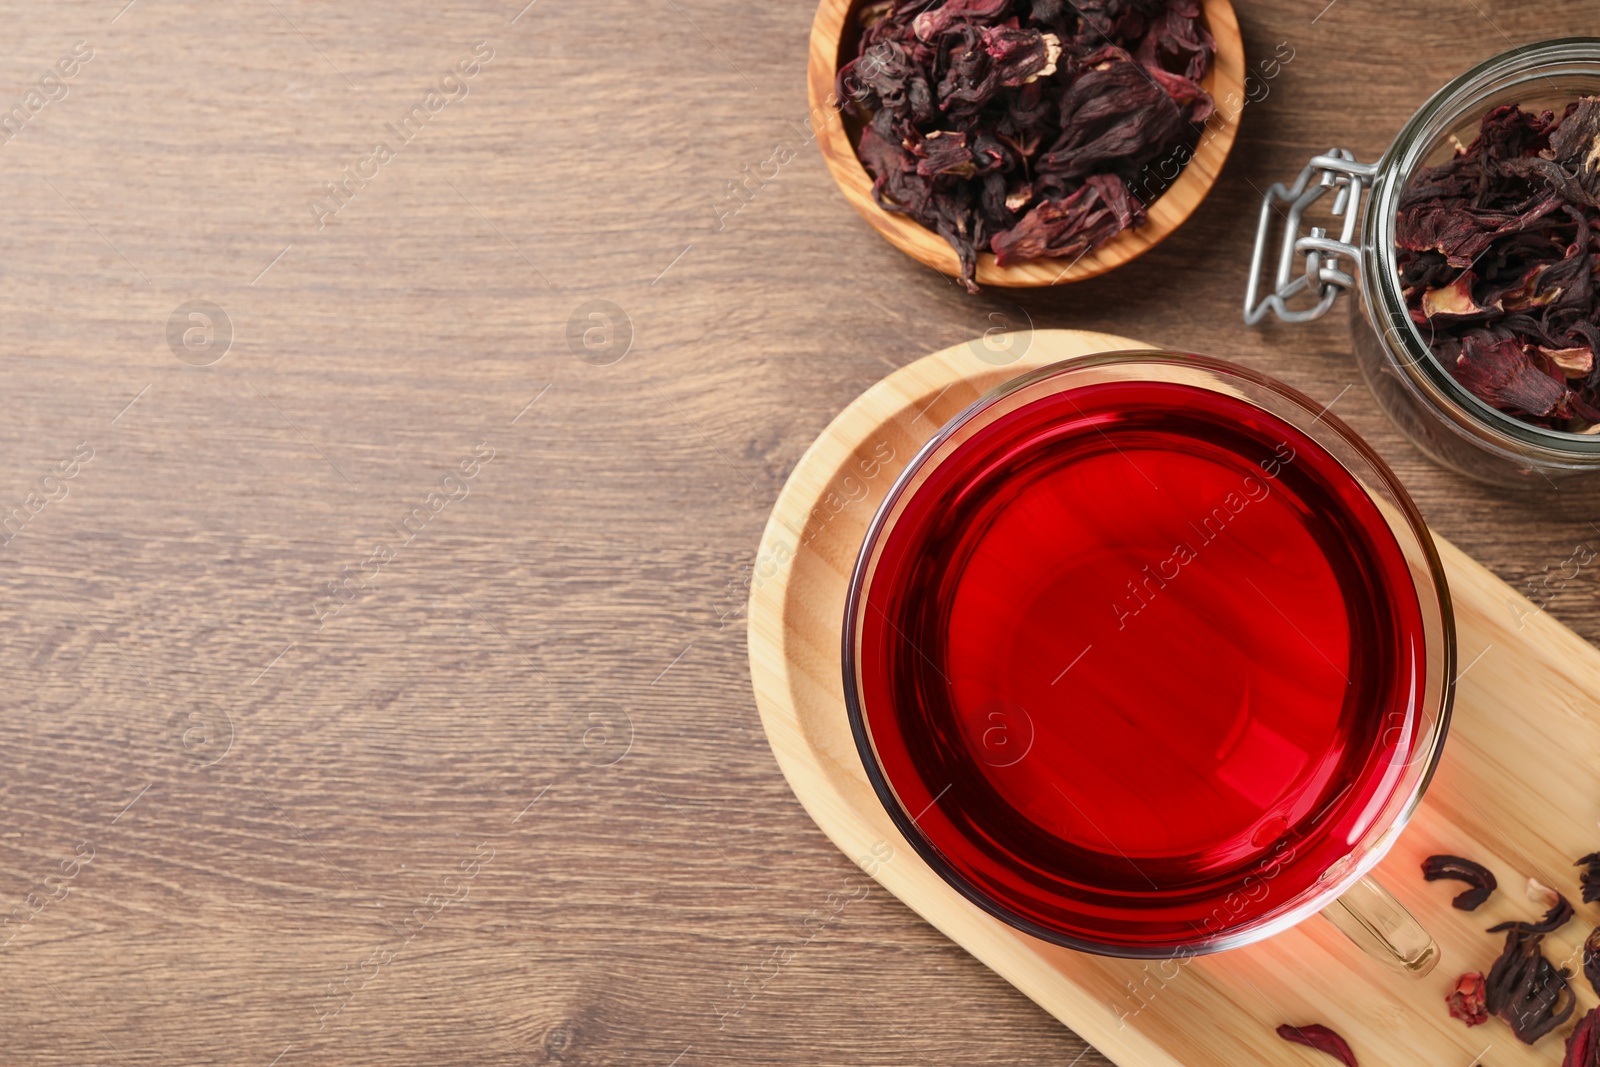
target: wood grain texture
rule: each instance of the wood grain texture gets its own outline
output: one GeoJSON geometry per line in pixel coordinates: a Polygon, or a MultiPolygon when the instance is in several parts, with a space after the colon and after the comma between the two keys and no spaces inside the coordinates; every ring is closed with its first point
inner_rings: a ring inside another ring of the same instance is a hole
{"type": "MultiPolygon", "coordinates": [[[[1242,1063],[1295,1063],[1309,1054],[1287,1048],[1274,1031],[1281,1024],[1330,1023],[1348,1039],[1362,1062],[1414,1067],[1469,1062],[1492,1043],[1495,1063],[1528,1067],[1560,1061],[1560,1036],[1527,1048],[1496,1026],[1472,1031],[1447,1015],[1444,999],[1465,970],[1487,971],[1504,940],[1484,930],[1502,919],[1533,919],[1543,911],[1522,892],[1530,875],[1578,900],[1572,859],[1591,849],[1596,804],[1570,805],[1600,760],[1600,653],[1442,539],[1439,544],[1457,614],[1461,671],[1450,732],[1434,784],[1376,875],[1436,937],[1441,963],[1422,979],[1392,973],[1316,918],[1254,945],[1192,960],[1151,962],[1102,958],[1045,944],[990,917],[939,878],[908,844],[882,808],[863,770],[846,714],[839,652],[848,583],[871,515],[910,460],[939,427],[995,386],[1018,374],[1075,356],[1147,346],[1111,335],[1049,330],[1015,337],[1003,367],[990,346],[957,345],[906,366],[869,389],[834,420],[801,459],[778,500],[763,537],[749,613],[751,671],[762,719],[779,764],[809,813],[843,852],[914,910],[1092,1043],[1120,1067],[1230,1067],[1242,1063]],[[1503,889],[1471,916],[1450,907],[1457,888],[1421,883],[1420,860],[1439,851],[1475,857],[1495,871],[1503,889]],[[1561,708],[1552,723],[1512,709],[1561,708]]],[[[1549,937],[1550,957],[1572,966],[1595,917],[1586,905],[1585,918],[1549,937]]],[[[1579,978],[1580,1014],[1596,998],[1579,978]]]]}
{"type": "MultiPolygon", "coordinates": [[[[845,405],[897,366],[1000,325],[1085,328],[1236,359],[1326,401],[1392,462],[1435,529],[1590,640],[1600,638],[1597,568],[1565,565],[1579,544],[1600,547],[1597,494],[1576,488],[1533,498],[1483,489],[1428,464],[1391,428],[1360,384],[1341,315],[1301,329],[1239,325],[1258,192],[1335,144],[1370,160],[1439,84],[1511,43],[1600,30],[1591,2],[1256,0],[1236,5],[1252,71],[1285,41],[1294,54],[1247,112],[1226,170],[1183,228],[1132,264],[1071,286],[969,296],[884,242],[845,202],[804,130],[811,4],[700,0],[310,4],[304,0],[70,0],[5,4],[0,99],[6,113],[83,39],[95,54],[0,150],[0,508],[54,496],[0,552],[0,915],[26,907],[87,841],[95,856],[0,954],[6,1064],[672,1064],[906,1064],[1103,1066],[1079,1038],[882,889],[867,888],[793,797],[762,733],[748,673],[742,613],[762,527],[795,461],[845,405]],[[309,203],[361,163],[481,40],[495,56],[320,227],[309,203]],[[475,479],[320,629],[329,584],[355,573],[480,441],[497,450],[475,479]],[[206,367],[180,361],[166,338],[173,311],[196,298],[224,307],[235,335],[226,357],[206,367]],[[718,211],[725,185],[789,144],[797,157],[733,216],[718,211]],[[594,299],[622,308],[609,353],[599,333],[585,363],[568,340],[575,312],[594,299]],[[41,485],[82,441],[95,452],[62,492],[41,485]],[[404,919],[466,888],[406,942],[404,919]],[[486,841],[494,858],[461,880],[486,841]]],[[[1572,779],[1572,810],[1599,818],[1600,786],[1572,779]]],[[[1572,709],[1527,709],[1558,743],[1572,709]]]]}
{"type": "MultiPolygon", "coordinates": [[[[1151,204],[1145,224],[1121,232],[1105,244],[1071,260],[1043,259],[1000,267],[992,253],[979,253],[975,277],[981,285],[1027,288],[1063,284],[1097,276],[1139,256],[1163,240],[1189,217],[1217,179],[1236,137],[1246,101],[1246,56],[1238,22],[1230,0],[1201,0],[1206,24],[1217,44],[1214,64],[1202,83],[1218,104],[1189,160],[1171,186],[1151,204]]],[[[908,216],[883,210],[872,195],[873,180],[860,161],[847,126],[838,119],[836,83],[839,69],[849,57],[841,55],[841,42],[862,0],[820,0],[811,33],[807,78],[810,118],[822,156],[846,200],[891,244],[924,265],[954,278],[960,275],[960,261],[949,243],[908,216]]]]}

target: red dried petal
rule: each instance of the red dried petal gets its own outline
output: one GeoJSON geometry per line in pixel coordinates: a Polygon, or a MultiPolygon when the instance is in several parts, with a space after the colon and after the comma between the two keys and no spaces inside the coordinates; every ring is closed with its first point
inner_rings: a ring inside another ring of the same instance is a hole
{"type": "Polygon", "coordinates": [[[1586,939],[1582,948],[1582,971],[1598,995],[1600,992],[1600,927],[1596,927],[1586,939]]]}
{"type": "Polygon", "coordinates": [[[1600,100],[1589,97],[1578,100],[1576,105],[1550,133],[1548,149],[1536,154],[1506,160],[1498,166],[1508,173],[1545,183],[1570,203],[1600,207],[1600,100]]]}
{"type": "Polygon", "coordinates": [[[1600,852],[1594,852],[1580,858],[1574,865],[1586,868],[1578,875],[1581,888],[1581,898],[1586,903],[1592,903],[1600,899],[1600,852]]]}
{"type": "Polygon", "coordinates": [[[1600,1067],[1600,1018],[1596,1009],[1592,1009],[1582,1017],[1567,1041],[1562,1067],[1600,1067]]]}
{"type": "Polygon", "coordinates": [[[1145,212],[1142,205],[1130,197],[1121,179],[1107,175],[1090,176],[1084,186],[1064,201],[1045,201],[1031,211],[1010,230],[995,236],[990,242],[998,264],[1004,266],[1017,260],[1049,256],[1075,256],[1103,242],[1122,230],[1143,222],[1145,212]]]}
{"type": "Polygon", "coordinates": [[[1153,73],[1159,70],[1180,70],[1188,80],[1197,81],[1203,76],[1216,44],[1199,17],[1200,11],[1198,3],[1190,2],[1173,3],[1155,19],[1149,31],[1142,40],[1138,55],[1140,62],[1153,73]]]}
{"type": "Polygon", "coordinates": [[[977,170],[973,154],[968,146],[966,132],[935,131],[912,147],[913,154],[919,157],[916,168],[918,174],[929,177],[951,175],[967,178],[974,176],[977,170]]]}
{"type": "Polygon", "coordinates": [[[984,49],[990,57],[1003,86],[1016,87],[1055,73],[1062,50],[1060,40],[1054,34],[1042,33],[1033,29],[1000,26],[984,29],[982,39],[984,49]]]}
{"type": "Polygon", "coordinates": [[[1544,934],[1553,932],[1574,917],[1575,909],[1561,894],[1530,879],[1530,898],[1534,895],[1536,888],[1553,899],[1547,905],[1547,911],[1539,922],[1516,921],[1508,921],[1500,923],[1487,929],[1491,933],[1513,930],[1527,934],[1544,934]]]}
{"type": "Polygon", "coordinates": [[[1472,911],[1482,904],[1497,888],[1497,881],[1492,872],[1480,864],[1461,857],[1445,854],[1426,857],[1421,866],[1425,880],[1430,882],[1445,879],[1464,882],[1472,887],[1453,898],[1452,905],[1459,910],[1472,911]]]}
{"type": "Polygon", "coordinates": [[[1457,985],[1446,998],[1450,1016],[1464,1021],[1468,1027],[1479,1025],[1487,1021],[1488,1015],[1485,1004],[1485,985],[1484,976],[1478,972],[1469,972],[1460,976],[1457,985]]]}
{"type": "Polygon", "coordinates": [[[1180,108],[1187,111],[1187,121],[1193,124],[1203,123],[1215,113],[1214,98],[1196,81],[1158,67],[1153,69],[1147,68],[1147,72],[1166,92],[1180,108]]]}
{"type": "Polygon", "coordinates": [[[1060,102],[1062,134],[1039,159],[1038,168],[1071,179],[1110,169],[1132,174],[1192,128],[1174,98],[1122,49],[1110,45],[1083,60],[1087,67],[1070,85],[1060,102]]]}
{"type": "Polygon", "coordinates": [[[917,38],[924,42],[930,42],[957,21],[990,21],[998,18],[1009,5],[1012,0],[947,0],[943,4],[932,10],[922,12],[913,20],[912,27],[917,38]]]}
{"type": "Polygon", "coordinates": [[[932,181],[916,173],[916,158],[897,141],[892,141],[880,135],[876,123],[863,129],[857,151],[870,172],[876,175],[872,190],[876,201],[887,210],[919,215],[928,211],[932,190],[932,181]]]}
{"type": "Polygon", "coordinates": [[[1403,209],[1397,220],[1396,243],[1399,248],[1415,252],[1436,251],[1444,254],[1452,267],[1469,267],[1493,243],[1493,230],[1486,230],[1468,210],[1460,205],[1425,202],[1409,209],[1403,209]]]}
{"type": "Polygon", "coordinates": [[[1555,116],[1548,112],[1540,113],[1526,112],[1513,103],[1495,107],[1481,120],[1479,137],[1468,150],[1468,154],[1480,154],[1494,161],[1508,160],[1538,153],[1548,145],[1548,135],[1555,116]]]}
{"type": "Polygon", "coordinates": [[[1563,384],[1534,368],[1520,344],[1514,340],[1505,340],[1491,344],[1475,343],[1470,336],[1462,347],[1454,368],[1456,379],[1477,397],[1498,408],[1539,416],[1548,415],[1560,402],[1567,391],[1563,384]]]}
{"type": "Polygon", "coordinates": [[[1576,996],[1568,981],[1569,973],[1544,957],[1541,950],[1543,935],[1513,928],[1507,934],[1504,950],[1494,963],[1485,979],[1485,1004],[1488,1010],[1506,1022],[1520,1041],[1530,1045],[1565,1022],[1576,1009],[1576,996]]]}
{"type": "Polygon", "coordinates": [[[1549,268],[1550,264],[1540,263],[1529,269],[1521,282],[1518,286],[1505,292],[1499,301],[1506,310],[1520,310],[1547,305],[1558,299],[1563,291],[1557,286],[1540,293],[1542,277],[1549,268]]]}
{"type": "Polygon", "coordinates": [[[1321,1051],[1340,1060],[1347,1067],[1358,1067],[1358,1061],[1347,1043],[1339,1034],[1327,1027],[1319,1024],[1311,1024],[1299,1027],[1283,1024],[1276,1029],[1277,1035],[1285,1040],[1321,1051]]]}

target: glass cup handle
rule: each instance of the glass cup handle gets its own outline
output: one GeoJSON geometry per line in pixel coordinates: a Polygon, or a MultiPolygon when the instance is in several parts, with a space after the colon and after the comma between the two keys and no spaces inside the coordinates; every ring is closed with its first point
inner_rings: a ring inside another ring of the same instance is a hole
{"type": "Polygon", "coordinates": [[[1378,882],[1369,876],[1361,879],[1320,913],[1369,955],[1395,970],[1417,978],[1428,974],[1439,960],[1440,952],[1434,940],[1400,903],[1393,898],[1378,882]]]}

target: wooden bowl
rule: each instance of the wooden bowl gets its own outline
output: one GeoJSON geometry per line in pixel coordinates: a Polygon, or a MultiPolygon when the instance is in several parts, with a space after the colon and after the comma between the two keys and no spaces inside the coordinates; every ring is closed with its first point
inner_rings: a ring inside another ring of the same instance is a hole
{"type": "MultiPolygon", "coordinates": [[[[999,267],[992,253],[980,253],[975,274],[979,284],[1006,287],[1040,287],[1094,277],[1135,258],[1162,240],[1187,218],[1213,185],[1233,144],[1244,103],[1245,58],[1240,28],[1229,0],[1202,0],[1203,17],[1218,46],[1211,71],[1202,83],[1216,102],[1217,114],[1205,124],[1215,135],[1203,137],[1175,182],[1150,205],[1144,225],[1124,231],[1072,262],[1046,258],[999,267]]],[[[861,0],[821,0],[812,27],[808,68],[808,96],[819,145],[829,170],[848,201],[886,239],[919,262],[953,278],[959,276],[959,259],[947,241],[907,216],[880,209],[872,195],[872,180],[857,156],[850,129],[837,115],[835,88],[842,52],[848,45],[852,59],[857,43],[852,17],[861,0]]]]}

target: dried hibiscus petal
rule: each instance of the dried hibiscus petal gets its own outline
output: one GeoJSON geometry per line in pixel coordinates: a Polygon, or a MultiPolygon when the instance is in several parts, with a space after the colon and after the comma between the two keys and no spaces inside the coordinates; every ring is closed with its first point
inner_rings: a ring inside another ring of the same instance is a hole
{"type": "Polygon", "coordinates": [[[1497,167],[1505,173],[1527,178],[1540,177],[1571,203],[1600,207],[1600,100],[1584,97],[1550,134],[1548,148],[1534,155],[1519,156],[1500,162],[1497,167]]]}
{"type": "Polygon", "coordinates": [[[1455,908],[1468,911],[1475,910],[1498,888],[1494,874],[1481,865],[1469,860],[1451,855],[1441,854],[1428,857],[1422,864],[1424,879],[1430,881],[1445,879],[1466,882],[1471,888],[1457,895],[1451,903],[1455,908]]]}
{"type": "Polygon", "coordinates": [[[1536,368],[1520,342],[1514,339],[1487,340],[1485,335],[1474,334],[1465,338],[1452,368],[1458,381],[1476,396],[1497,407],[1513,412],[1539,416],[1551,415],[1567,394],[1565,383],[1536,368]]]}
{"type": "Polygon", "coordinates": [[[1397,245],[1401,250],[1415,252],[1432,251],[1442,253],[1450,266],[1464,268],[1471,266],[1493,243],[1494,233],[1483,229],[1473,215],[1464,208],[1453,204],[1437,203],[1423,203],[1409,210],[1404,209],[1397,222],[1397,245]]]}
{"type": "Polygon", "coordinates": [[[916,172],[916,158],[899,143],[882,137],[874,125],[863,130],[858,151],[871,170],[876,163],[878,176],[874,183],[872,193],[878,204],[886,210],[914,214],[927,210],[932,195],[932,181],[916,172]]]}
{"type": "Polygon", "coordinates": [[[928,177],[951,175],[970,178],[975,175],[977,168],[972,151],[968,148],[966,132],[956,132],[934,131],[912,148],[913,154],[919,157],[916,169],[918,174],[928,177]]]}
{"type": "Polygon", "coordinates": [[[1198,21],[1199,0],[1183,0],[1169,5],[1166,10],[1151,17],[1150,30],[1142,38],[1138,50],[1140,62],[1151,70],[1178,70],[1189,80],[1198,80],[1206,71],[1215,48],[1215,42],[1203,24],[1198,21]]]}
{"type": "Polygon", "coordinates": [[[1582,950],[1582,965],[1583,973],[1597,993],[1600,994],[1600,927],[1596,927],[1585,940],[1582,950]]]}
{"type": "Polygon", "coordinates": [[[917,15],[912,25],[916,37],[923,42],[932,42],[949,28],[952,23],[961,20],[981,22],[997,19],[1003,16],[1010,5],[1011,0],[947,0],[943,4],[917,15]]]}
{"type": "Polygon", "coordinates": [[[982,38],[984,49],[990,57],[1002,86],[1013,87],[1020,86],[1055,73],[1057,64],[1062,52],[1061,42],[1054,34],[1042,33],[1037,30],[1001,26],[984,29],[982,38]]]}
{"type": "Polygon", "coordinates": [[[1489,928],[1487,932],[1494,933],[1510,930],[1525,934],[1545,934],[1553,932],[1574,917],[1575,911],[1571,903],[1557,892],[1530,879],[1529,895],[1548,905],[1548,910],[1539,922],[1513,921],[1503,922],[1489,928]]]}
{"type": "Polygon", "coordinates": [[[1600,1016],[1594,1008],[1582,1017],[1567,1041],[1562,1067],[1600,1067],[1600,1016]]]}
{"type": "Polygon", "coordinates": [[[1531,1044],[1569,1019],[1576,1007],[1576,996],[1568,982],[1568,972],[1555,966],[1541,952],[1543,934],[1526,932],[1513,928],[1507,933],[1505,947],[1487,975],[1485,1005],[1488,1011],[1506,1022],[1520,1041],[1531,1044]]]}
{"type": "Polygon", "coordinates": [[[1085,60],[1091,64],[1070,86],[1060,102],[1062,133],[1038,160],[1038,168],[1071,179],[1103,172],[1137,174],[1144,165],[1162,154],[1162,147],[1181,137],[1187,123],[1182,110],[1145,68],[1120,48],[1109,46],[1085,60]]]}
{"type": "Polygon", "coordinates": [[[1523,311],[1551,304],[1563,294],[1559,287],[1546,287],[1542,284],[1544,275],[1551,264],[1541,263],[1530,268],[1519,284],[1505,291],[1499,300],[1503,309],[1509,311],[1523,311]]]}
{"type": "Polygon", "coordinates": [[[1276,1033],[1285,1040],[1323,1052],[1336,1058],[1347,1067],[1358,1067],[1358,1061],[1346,1041],[1336,1032],[1320,1024],[1311,1024],[1298,1027],[1285,1024],[1277,1027],[1276,1033]]]}
{"type": "Polygon", "coordinates": [[[1600,852],[1593,852],[1577,860],[1574,866],[1581,866],[1585,868],[1578,876],[1581,889],[1581,899],[1586,903],[1592,903],[1600,899],[1600,852]]]}
{"type": "Polygon", "coordinates": [[[1453,1017],[1463,1020],[1469,1027],[1479,1025],[1487,1021],[1488,1015],[1485,1004],[1485,977],[1479,972],[1469,972],[1460,976],[1456,986],[1446,998],[1449,1014],[1453,1017]]]}
{"type": "Polygon", "coordinates": [[[998,263],[1004,266],[1016,260],[1052,256],[1075,256],[1112,234],[1144,220],[1143,206],[1130,197],[1125,185],[1115,176],[1094,175],[1079,190],[1063,201],[1046,201],[1035,208],[1012,229],[993,238],[991,244],[998,263]]]}
{"type": "Polygon", "coordinates": [[[923,123],[935,121],[939,112],[934,102],[932,84],[926,72],[915,61],[907,48],[895,41],[882,41],[841,70],[836,91],[840,99],[850,99],[860,106],[876,113],[887,113],[904,121],[923,123]]]}

